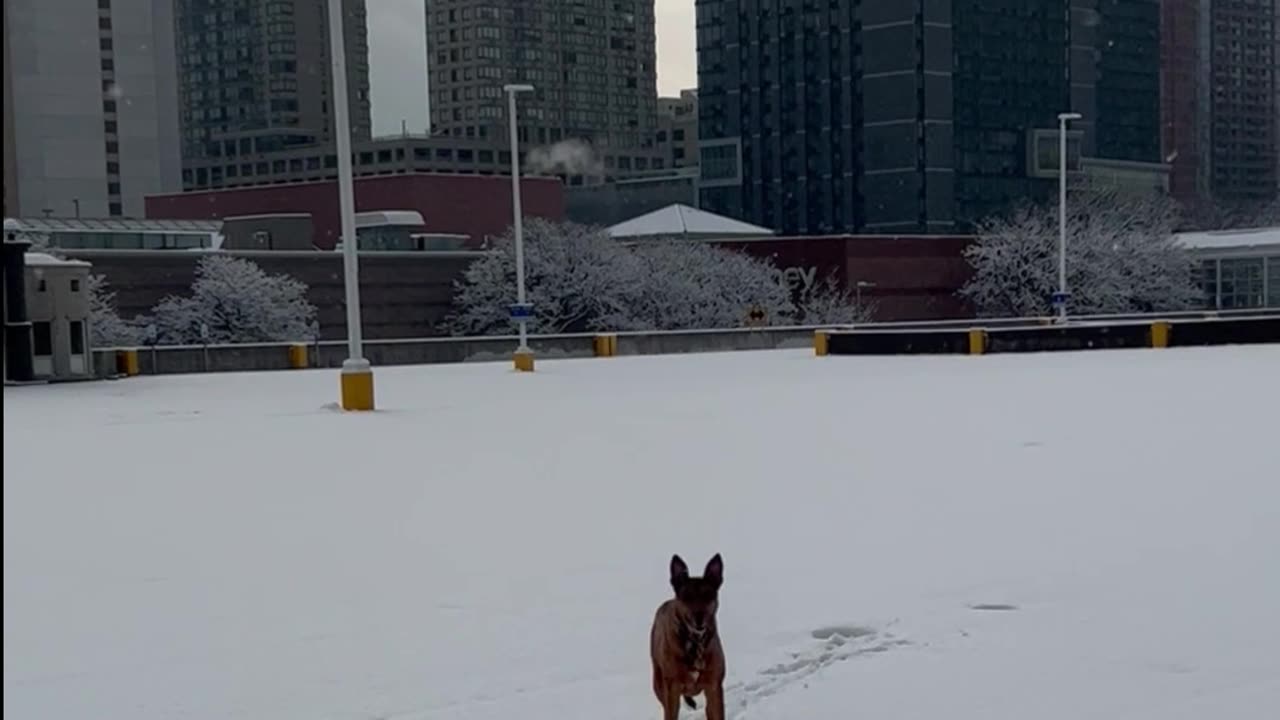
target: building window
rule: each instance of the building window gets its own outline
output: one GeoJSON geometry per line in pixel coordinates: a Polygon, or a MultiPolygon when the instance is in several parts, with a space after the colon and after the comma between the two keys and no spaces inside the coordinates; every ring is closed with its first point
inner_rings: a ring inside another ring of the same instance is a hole
{"type": "Polygon", "coordinates": [[[85,353],[85,343],[84,322],[78,320],[69,322],[69,336],[72,355],[81,355],[85,353]]]}
{"type": "Polygon", "coordinates": [[[1267,289],[1268,296],[1267,307],[1280,307],[1280,255],[1266,258],[1267,272],[1267,289]]]}
{"type": "Polygon", "coordinates": [[[1194,270],[1194,283],[1203,290],[1204,306],[1209,309],[1218,309],[1218,289],[1217,280],[1218,260],[1203,260],[1194,270]]]}
{"type": "Polygon", "coordinates": [[[43,293],[47,291],[47,284],[46,279],[40,278],[37,284],[37,292],[43,293]]]}
{"type": "Polygon", "coordinates": [[[75,293],[81,292],[80,291],[81,284],[79,278],[74,278],[70,280],[70,292],[75,293]]]}
{"type": "Polygon", "coordinates": [[[109,215],[114,217],[123,216],[123,211],[122,204],[118,202],[114,202],[109,204],[109,215]]]}
{"type": "Polygon", "coordinates": [[[33,340],[33,353],[37,356],[51,356],[53,353],[52,340],[52,330],[51,323],[46,321],[32,322],[33,340]]]}
{"type": "Polygon", "coordinates": [[[1222,309],[1235,309],[1264,307],[1264,263],[1262,258],[1222,259],[1220,267],[1220,296],[1222,309]]]}

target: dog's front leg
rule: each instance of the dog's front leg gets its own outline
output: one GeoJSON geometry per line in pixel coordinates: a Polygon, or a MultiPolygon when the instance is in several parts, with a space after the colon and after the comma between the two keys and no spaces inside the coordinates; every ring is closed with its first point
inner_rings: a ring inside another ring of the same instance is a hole
{"type": "Polygon", "coordinates": [[[705,689],[706,711],[706,720],[725,720],[724,693],[722,682],[716,682],[713,686],[705,689]]]}
{"type": "Polygon", "coordinates": [[[677,687],[672,683],[664,683],[663,689],[662,702],[664,713],[664,720],[678,720],[681,699],[681,695],[677,687]]]}

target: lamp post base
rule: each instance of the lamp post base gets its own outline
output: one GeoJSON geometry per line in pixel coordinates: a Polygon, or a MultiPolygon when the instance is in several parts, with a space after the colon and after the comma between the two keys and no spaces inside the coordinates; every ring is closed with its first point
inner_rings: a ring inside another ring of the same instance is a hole
{"type": "Polygon", "coordinates": [[[362,359],[349,359],[344,362],[340,377],[341,405],[344,410],[351,411],[374,411],[374,384],[372,370],[368,360],[362,359]]]}
{"type": "Polygon", "coordinates": [[[534,372],[534,352],[530,349],[526,347],[517,349],[513,354],[514,370],[521,372],[534,372]]]}

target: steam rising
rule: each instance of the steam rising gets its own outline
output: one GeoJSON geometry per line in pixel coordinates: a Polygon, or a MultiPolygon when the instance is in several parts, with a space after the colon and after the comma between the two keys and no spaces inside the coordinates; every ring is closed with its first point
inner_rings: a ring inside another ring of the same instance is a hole
{"type": "Polygon", "coordinates": [[[598,176],[603,175],[603,164],[591,146],[582,140],[571,139],[558,142],[552,145],[535,148],[529,152],[525,160],[530,170],[542,174],[557,174],[598,176]]]}

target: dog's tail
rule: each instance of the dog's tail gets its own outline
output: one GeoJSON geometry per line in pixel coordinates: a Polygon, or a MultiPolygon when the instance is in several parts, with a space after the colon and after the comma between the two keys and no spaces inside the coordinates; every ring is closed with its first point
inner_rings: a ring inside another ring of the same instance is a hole
{"type": "Polygon", "coordinates": [[[695,700],[692,696],[684,696],[684,701],[690,709],[697,709],[697,706],[695,700]]]}

